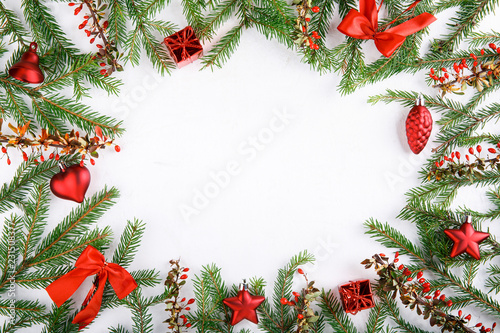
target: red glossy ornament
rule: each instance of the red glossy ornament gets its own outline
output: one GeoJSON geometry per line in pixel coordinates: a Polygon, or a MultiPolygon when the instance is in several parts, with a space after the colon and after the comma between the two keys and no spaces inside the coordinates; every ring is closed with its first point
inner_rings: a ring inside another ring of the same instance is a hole
{"type": "Polygon", "coordinates": [[[265,300],[265,296],[253,296],[248,292],[246,283],[240,284],[240,289],[236,297],[227,298],[223,300],[224,304],[233,310],[233,312],[230,325],[235,325],[244,319],[246,319],[256,324],[258,323],[258,320],[256,310],[259,305],[265,300]]]}
{"type": "Polygon", "coordinates": [[[447,229],[443,231],[454,243],[452,250],[450,255],[452,258],[466,252],[478,261],[480,259],[480,255],[479,244],[487,238],[489,237],[489,233],[481,232],[475,230],[470,222],[472,219],[471,215],[466,215],[466,222],[462,224],[459,229],[447,229]]]}
{"type": "Polygon", "coordinates": [[[424,105],[424,101],[422,97],[423,96],[419,96],[414,107],[410,111],[407,117],[406,122],[406,133],[408,141],[409,146],[413,153],[418,154],[423,150],[427,143],[431,133],[432,129],[433,122],[432,117],[428,109],[424,105]]]}
{"type": "Polygon", "coordinates": [[[191,63],[197,59],[201,56],[203,52],[203,48],[201,44],[195,34],[191,26],[188,26],[183,29],[169,36],[164,39],[164,44],[166,45],[171,56],[179,68],[191,63]]]}
{"type": "Polygon", "coordinates": [[[36,52],[37,50],[37,42],[32,42],[28,51],[23,54],[20,61],[13,65],[9,70],[9,75],[14,78],[21,81],[34,84],[42,83],[44,80],[44,75],[39,67],[39,57],[36,52]]]}
{"type": "Polygon", "coordinates": [[[90,179],[91,179],[89,170],[84,166],[80,166],[78,163],[69,167],[61,166],[61,172],[53,176],[50,182],[50,188],[54,195],[62,199],[75,201],[79,203],[83,202],[85,195],[90,183],[90,179]]]}

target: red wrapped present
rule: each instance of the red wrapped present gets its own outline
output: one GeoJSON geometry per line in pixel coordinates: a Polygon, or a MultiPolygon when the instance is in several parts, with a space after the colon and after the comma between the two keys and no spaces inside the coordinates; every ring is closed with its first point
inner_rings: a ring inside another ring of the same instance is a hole
{"type": "Polygon", "coordinates": [[[167,47],[172,58],[175,62],[179,68],[191,63],[197,59],[202,55],[203,49],[201,44],[195,34],[191,26],[188,26],[183,29],[165,38],[164,42],[167,47]]]}
{"type": "Polygon", "coordinates": [[[345,312],[355,315],[358,311],[371,308],[375,306],[374,304],[370,281],[368,280],[362,280],[360,281],[352,281],[346,284],[339,286],[339,292],[345,312]]]}

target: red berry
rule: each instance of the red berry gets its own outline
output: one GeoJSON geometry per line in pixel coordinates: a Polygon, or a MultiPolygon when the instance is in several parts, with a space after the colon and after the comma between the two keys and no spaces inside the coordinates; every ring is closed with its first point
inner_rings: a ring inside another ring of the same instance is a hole
{"type": "Polygon", "coordinates": [[[467,154],[466,157],[467,161],[469,161],[469,156],[467,154]]]}
{"type": "Polygon", "coordinates": [[[95,38],[93,38],[91,39],[90,40],[91,45],[95,40],[95,38]]]}
{"type": "Polygon", "coordinates": [[[102,47],[103,49],[103,46],[99,44],[96,44],[97,47],[101,49],[102,47]]]}
{"type": "Polygon", "coordinates": [[[498,49],[497,47],[497,51],[496,49],[497,53],[499,53],[500,55],[500,47],[498,49]]]}
{"type": "Polygon", "coordinates": [[[481,55],[484,55],[485,53],[484,49],[481,49],[480,53],[481,51],[481,55]]]}
{"type": "Polygon", "coordinates": [[[45,160],[44,156],[42,155],[41,154],[40,159],[43,163],[45,160]]]}
{"type": "Polygon", "coordinates": [[[312,36],[316,39],[321,39],[321,36],[320,36],[316,34],[317,35],[312,36]]]}
{"type": "Polygon", "coordinates": [[[191,323],[187,323],[186,326],[188,328],[192,326],[191,323]]]}
{"type": "Polygon", "coordinates": [[[103,28],[106,29],[107,28],[109,24],[108,21],[105,21],[103,24],[103,28]]]}
{"type": "Polygon", "coordinates": [[[454,303],[450,300],[448,300],[447,305],[449,307],[451,307],[453,304],[454,303]]]}
{"type": "Polygon", "coordinates": [[[296,271],[300,274],[304,274],[304,271],[300,268],[296,271]]]}
{"type": "Polygon", "coordinates": [[[430,71],[431,74],[435,74],[435,72],[434,68],[431,68],[430,71]]]}
{"type": "Polygon", "coordinates": [[[496,45],[494,43],[490,43],[489,46],[491,49],[495,50],[496,49],[496,45]]]}
{"type": "Polygon", "coordinates": [[[489,148],[488,150],[489,152],[494,154],[495,152],[496,154],[496,150],[493,148],[489,148]]]}
{"type": "Polygon", "coordinates": [[[304,26],[302,26],[302,30],[305,34],[306,31],[306,27],[304,26]]]}
{"type": "Polygon", "coordinates": [[[471,146],[469,149],[469,153],[472,154],[474,154],[474,150],[471,146]]]}
{"type": "Polygon", "coordinates": [[[466,59],[462,59],[462,61],[461,61],[463,65],[466,65],[466,59]]]}
{"type": "Polygon", "coordinates": [[[482,149],[482,148],[479,144],[476,148],[476,150],[479,152],[477,153],[481,153],[482,149]]]}
{"type": "Polygon", "coordinates": [[[59,161],[59,154],[56,154],[56,161],[59,161]]]}
{"type": "Polygon", "coordinates": [[[412,273],[409,269],[405,268],[405,270],[403,272],[404,275],[407,276],[411,275],[412,273]]]}
{"type": "Polygon", "coordinates": [[[462,310],[459,310],[458,313],[459,317],[463,316],[462,315],[462,310]]]}
{"type": "Polygon", "coordinates": [[[496,326],[496,322],[494,322],[492,326],[492,328],[495,328],[496,326]]]}
{"type": "Polygon", "coordinates": [[[474,326],[477,327],[483,326],[482,325],[482,323],[478,323],[474,326]]]}
{"type": "Polygon", "coordinates": [[[187,304],[190,305],[188,304],[193,304],[195,301],[196,300],[192,298],[188,300],[187,304]]]}
{"type": "Polygon", "coordinates": [[[118,152],[122,151],[121,150],[120,146],[116,145],[115,147],[115,151],[118,152]]]}
{"type": "Polygon", "coordinates": [[[426,281],[425,278],[421,277],[423,278],[421,278],[417,281],[422,284],[423,283],[426,281]]]}
{"type": "Polygon", "coordinates": [[[185,268],[184,267],[183,272],[188,272],[189,270],[189,268],[185,268]]]}
{"type": "Polygon", "coordinates": [[[299,315],[297,316],[299,320],[301,320],[305,317],[301,314],[297,314],[299,315]]]}
{"type": "Polygon", "coordinates": [[[54,157],[54,153],[52,153],[49,155],[49,159],[53,159],[54,157]]]}
{"type": "Polygon", "coordinates": [[[180,276],[180,279],[184,279],[182,280],[187,279],[188,275],[186,274],[184,274],[180,276]]]}
{"type": "Polygon", "coordinates": [[[414,279],[412,277],[408,277],[407,280],[409,282],[410,282],[414,279]]]}
{"type": "Polygon", "coordinates": [[[469,314],[465,317],[464,318],[465,320],[470,321],[471,319],[471,315],[469,314]]]}
{"type": "Polygon", "coordinates": [[[493,72],[492,71],[488,71],[487,73],[488,75],[492,75],[493,72]]]}
{"type": "Polygon", "coordinates": [[[1,153],[5,153],[3,154],[7,153],[7,149],[4,147],[2,147],[1,151],[3,152],[1,153]]]}
{"type": "Polygon", "coordinates": [[[440,167],[443,166],[444,162],[444,161],[443,159],[440,163],[440,167]]]}
{"type": "Polygon", "coordinates": [[[84,166],[84,162],[83,159],[80,163],[80,166],[83,167],[84,166]]]}
{"type": "Polygon", "coordinates": [[[100,64],[101,68],[102,67],[106,66],[106,63],[102,62],[100,64]]]}
{"type": "Polygon", "coordinates": [[[445,301],[446,298],[444,293],[443,295],[440,296],[440,300],[443,301],[445,301]]]}
{"type": "Polygon", "coordinates": [[[449,74],[447,73],[445,73],[444,76],[447,80],[449,78],[449,74]]]}
{"type": "Polygon", "coordinates": [[[423,272],[421,271],[420,270],[417,274],[417,278],[419,279],[423,276],[423,272]]]}
{"type": "Polygon", "coordinates": [[[404,267],[404,266],[402,263],[398,268],[398,270],[402,270],[404,267]]]}
{"type": "Polygon", "coordinates": [[[95,160],[91,158],[90,161],[91,165],[95,165],[95,160]]]}
{"type": "Polygon", "coordinates": [[[455,156],[455,152],[452,152],[451,155],[452,160],[455,156]]]}
{"type": "Polygon", "coordinates": [[[79,7],[77,7],[74,12],[74,15],[78,15],[82,8],[81,6],[79,7]]]}
{"type": "Polygon", "coordinates": [[[310,22],[311,20],[311,18],[307,17],[305,18],[306,22],[310,22]]]}
{"type": "Polygon", "coordinates": [[[319,45],[315,44],[313,46],[314,50],[318,50],[319,49],[319,45]]]}
{"type": "Polygon", "coordinates": [[[441,83],[444,83],[445,79],[444,77],[440,77],[439,80],[441,83]]]}
{"type": "Polygon", "coordinates": [[[399,257],[399,253],[398,250],[395,254],[395,258],[399,257]]]}
{"type": "Polygon", "coordinates": [[[292,292],[293,296],[298,297],[300,296],[300,294],[296,292],[292,292]]]}
{"type": "Polygon", "coordinates": [[[430,299],[432,297],[428,295],[425,296],[426,299],[430,299]]]}
{"type": "Polygon", "coordinates": [[[190,307],[186,307],[185,309],[186,311],[190,311],[190,307]]]}
{"type": "Polygon", "coordinates": [[[444,72],[447,72],[447,69],[443,67],[443,68],[440,69],[444,72]]]}
{"type": "Polygon", "coordinates": [[[500,142],[498,142],[497,145],[498,148],[500,148],[500,142]]]}
{"type": "Polygon", "coordinates": [[[104,75],[108,72],[107,71],[106,69],[102,69],[101,71],[100,69],[100,74],[104,75]]]}
{"type": "Polygon", "coordinates": [[[283,297],[283,299],[282,297],[280,301],[281,303],[281,304],[285,305],[289,302],[288,301],[287,299],[283,297]]]}
{"type": "Polygon", "coordinates": [[[28,157],[26,153],[24,151],[23,154],[23,159],[24,161],[28,161],[28,157]]]}
{"type": "Polygon", "coordinates": [[[441,292],[440,290],[436,290],[434,294],[435,297],[439,296],[441,292]]]}
{"type": "Polygon", "coordinates": [[[11,163],[11,161],[9,157],[7,160],[7,164],[10,165],[11,163]]]}
{"type": "Polygon", "coordinates": [[[473,63],[473,67],[477,67],[478,63],[479,62],[475,61],[473,63]]]}
{"type": "Polygon", "coordinates": [[[183,302],[187,299],[185,297],[181,299],[181,302],[183,302]]]}
{"type": "Polygon", "coordinates": [[[461,155],[460,152],[456,152],[456,155],[457,159],[460,159],[461,155]]]}
{"type": "Polygon", "coordinates": [[[291,306],[295,306],[296,304],[297,303],[293,301],[289,301],[287,304],[291,306]]]}
{"type": "MultiPolygon", "coordinates": [[[[67,5],[72,6],[76,5],[74,4],[76,3],[71,2],[67,5]]],[[[490,43],[490,45],[491,45],[491,44],[490,43]]]]}
{"type": "Polygon", "coordinates": [[[472,53],[469,55],[475,60],[477,60],[477,56],[472,53]]]}
{"type": "Polygon", "coordinates": [[[428,293],[430,290],[430,288],[428,287],[424,287],[422,291],[424,293],[428,293]]]}
{"type": "Polygon", "coordinates": [[[395,258],[394,260],[394,264],[395,263],[399,262],[399,258],[395,258]]]}
{"type": "Polygon", "coordinates": [[[321,9],[317,6],[315,6],[310,9],[315,13],[319,12],[320,10],[321,9]]]}

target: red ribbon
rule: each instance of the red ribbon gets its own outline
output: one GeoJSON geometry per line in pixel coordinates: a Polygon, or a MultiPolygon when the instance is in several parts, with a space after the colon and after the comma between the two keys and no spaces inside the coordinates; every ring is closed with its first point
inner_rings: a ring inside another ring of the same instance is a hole
{"type": "Polygon", "coordinates": [[[119,299],[124,298],[138,286],[133,278],[124,268],[117,264],[113,263],[107,263],[104,256],[96,249],[89,245],[80,255],[75,264],[76,269],[72,270],[49,285],[46,289],[52,299],[59,308],[78,288],[88,276],[97,274],[94,284],[98,284],[96,291],[94,286],[90,291],[83,305],[84,307],[75,317],[72,322],[74,324],[79,323],[79,329],[82,329],[92,322],[97,315],[101,306],[103,293],[107,278],[119,299]]]}
{"type": "MultiPolygon", "coordinates": [[[[360,0],[360,8],[359,12],[354,9],[350,10],[337,29],[344,34],[351,37],[359,39],[373,39],[378,50],[386,57],[390,57],[395,50],[404,42],[406,37],[426,27],[437,19],[429,13],[423,13],[407,21],[383,31],[379,31],[378,22],[378,14],[380,7],[377,10],[375,0],[360,0]]],[[[415,7],[421,0],[417,0],[402,13],[404,13],[415,7]]],[[[396,19],[388,24],[390,25],[396,21],[396,19]]]]}

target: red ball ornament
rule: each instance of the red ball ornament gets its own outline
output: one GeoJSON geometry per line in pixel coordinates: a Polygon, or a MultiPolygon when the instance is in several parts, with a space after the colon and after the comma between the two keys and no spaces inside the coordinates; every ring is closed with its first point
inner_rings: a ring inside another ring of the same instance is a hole
{"type": "Polygon", "coordinates": [[[447,229],[443,231],[454,243],[452,250],[450,255],[452,258],[466,252],[478,261],[480,259],[480,255],[479,244],[487,238],[489,237],[489,233],[481,232],[475,230],[470,222],[472,221],[472,217],[469,215],[466,216],[466,221],[461,225],[460,229],[447,229]]]}
{"type": "Polygon", "coordinates": [[[224,299],[223,302],[224,304],[233,310],[233,312],[230,325],[235,325],[244,319],[246,319],[256,324],[258,323],[258,320],[256,310],[259,305],[265,300],[265,296],[253,296],[247,291],[248,286],[245,282],[240,284],[240,289],[236,297],[232,297],[224,299]]]}
{"type": "Polygon", "coordinates": [[[413,153],[418,154],[423,150],[427,143],[431,133],[433,121],[431,115],[429,111],[424,105],[424,101],[422,96],[420,95],[416,101],[415,105],[410,111],[407,117],[406,122],[406,133],[408,141],[409,146],[413,153]]]}
{"type": "Polygon", "coordinates": [[[21,81],[34,84],[42,83],[44,80],[44,75],[39,67],[39,57],[36,52],[38,46],[36,42],[32,42],[28,51],[23,54],[20,61],[13,65],[9,70],[9,75],[14,78],[21,81]]]}
{"type": "Polygon", "coordinates": [[[85,195],[90,183],[90,179],[91,179],[89,170],[84,166],[80,166],[78,163],[69,167],[60,164],[61,172],[53,176],[50,182],[50,187],[53,194],[58,197],[67,200],[72,200],[79,203],[83,202],[85,195]]]}

